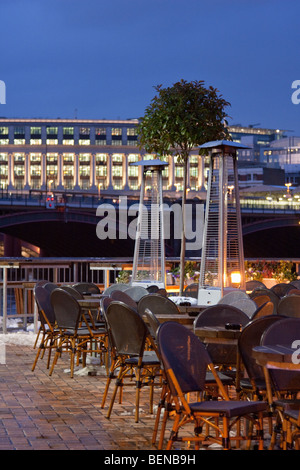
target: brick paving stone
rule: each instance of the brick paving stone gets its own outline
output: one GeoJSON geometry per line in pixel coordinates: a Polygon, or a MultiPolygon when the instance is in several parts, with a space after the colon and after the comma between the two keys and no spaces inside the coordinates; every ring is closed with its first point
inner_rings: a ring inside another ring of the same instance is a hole
{"type": "MultiPolygon", "coordinates": [[[[126,450],[155,450],[151,444],[155,415],[150,415],[148,402],[149,392],[146,388],[141,391],[140,423],[134,423],[135,387],[124,387],[122,405],[116,400],[110,420],[106,418],[109,401],[113,387],[111,387],[105,408],[101,408],[102,397],[106,383],[106,377],[101,369],[101,375],[89,376],[74,375],[72,379],[67,371],[69,364],[67,355],[63,355],[58,361],[51,378],[46,367],[46,358],[39,360],[33,373],[31,369],[36,353],[32,347],[17,345],[6,345],[6,364],[0,364],[0,450],[105,450],[109,451],[126,450]]],[[[160,389],[155,390],[155,404],[160,398],[160,389]]]]}

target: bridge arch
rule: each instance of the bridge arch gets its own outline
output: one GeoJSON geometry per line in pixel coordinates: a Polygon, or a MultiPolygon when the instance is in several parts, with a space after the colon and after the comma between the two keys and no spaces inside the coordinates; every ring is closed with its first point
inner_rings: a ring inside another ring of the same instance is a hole
{"type": "MultiPolygon", "coordinates": [[[[44,256],[74,256],[78,257],[82,256],[91,257],[95,256],[116,257],[133,256],[134,246],[134,241],[129,238],[123,238],[121,243],[117,240],[113,240],[107,239],[101,240],[97,237],[96,230],[96,225],[102,219],[93,212],[63,211],[59,210],[52,210],[30,211],[11,213],[0,217],[0,233],[12,236],[31,244],[40,248],[44,256]]],[[[117,235],[124,228],[116,226],[117,235]]]]}

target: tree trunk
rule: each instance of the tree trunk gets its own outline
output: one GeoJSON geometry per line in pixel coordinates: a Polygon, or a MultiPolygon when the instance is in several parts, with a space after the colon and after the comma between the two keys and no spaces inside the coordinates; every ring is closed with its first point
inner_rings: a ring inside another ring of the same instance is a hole
{"type": "Polygon", "coordinates": [[[187,187],[187,173],[188,155],[184,157],[183,180],[183,184],[182,207],[182,225],[181,242],[180,265],[180,290],[179,295],[182,296],[184,291],[185,263],[185,255],[186,241],[185,232],[186,234],[185,227],[186,199],[187,187]]]}

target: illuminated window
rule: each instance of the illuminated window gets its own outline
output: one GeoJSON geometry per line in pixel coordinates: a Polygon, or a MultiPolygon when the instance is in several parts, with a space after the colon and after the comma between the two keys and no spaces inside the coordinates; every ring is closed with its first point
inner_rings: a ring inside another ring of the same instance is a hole
{"type": "Polygon", "coordinates": [[[8,127],[0,127],[0,136],[7,135],[8,135],[9,131],[8,127]]]}
{"type": "Polygon", "coordinates": [[[99,163],[101,164],[106,163],[107,159],[107,155],[105,154],[96,154],[96,164],[99,163]]]}
{"type": "Polygon", "coordinates": [[[74,145],[74,140],[72,139],[63,139],[62,144],[65,145],[74,145]]]}
{"type": "Polygon", "coordinates": [[[14,139],[14,145],[25,145],[25,139],[14,139]]]}
{"type": "Polygon", "coordinates": [[[15,163],[20,162],[24,162],[25,158],[24,154],[20,154],[16,153],[15,155],[14,153],[14,161],[15,163]]]}
{"type": "Polygon", "coordinates": [[[137,154],[129,154],[128,157],[128,161],[129,163],[136,162],[139,160],[139,155],[137,154]]]}
{"type": "Polygon", "coordinates": [[[122,136],[122,128],[112,128],[111,131],[111,135],[114,136],[122,136]]]}
{"type": "Polygon", "coordinates": [[[112,159],[113,163],[122,163],[123,159],[123,158],[122,154],[113,154],[112,159]]]}
{"type": "Polygon", "coordinates": [[[9,139],[0,139],[0,145],[8,145],[9,143],[9,139]]]}
{"type": "Polygon", "coordinates": [[[31,165],[30,170],[31,177],[32,176],[40,176],[41,174],[41,167],[38,165],[31,165]]]}
{"type": "Polygon", "coordinates": [[[40,139],[30,139],[30,145],[40,145],[42,144],[42,140],[40,139]]]}
{"type": "Polygon", "coordinates": [[[107,176],[107,170],[106,166],[97,166],[96,169],[96,176],[99,177],[103,176],[107,176]]]}
{"type": "Polygon", "coordinates": [[[63,172],[64,176],[74,176],[74,166],[72,165],[64,165],[63,172]]]}
{"type": "Polygon", "coordinates": [[[90,162],[90,154],[79,154],[79,162],[90,162]]]}
{"type": "Polygon", "coordinates": [[[58,131],[58,127],[47,127],[46,131],[47,133],[47,135],[57,135],[58,131]]]}
{"type": "Polygon", "coordinates": [[[63,130],[63,135],[66,136],[73,136],[74,134],[74,128],[72,127],[64,127],[63,130]]]}
{"type": "Polygon", "coordinates": [[[63,155],[63,159],[64,163],[69,162],[74,162],[74,154],[68,154],[64,153],[63,155]]]}
{"type": "Polygon", "coordinates": [[[95,135],[97,136],[101,136],[106,135],[106,128],[96,128],[95,131],[95,135]]]}
{"type": "Polygon", "coordinates": [[[82,165],[81,167],[80,165],[79,173],[80,171],[80,176],[89,176],[90,174],[90,166],[88,165],[82,165]]]}
{"type": "Polygon", "coordinates": [[[33,162],[40,162],[41,160],[41,156],[40,154],[36,154],[32,153],[31,155],[30,153],[30,161],[33,162]]]}
{"type": "Polygon", "coordinates": [[[57,175],[57,165],[48,165],[47,168],[47,176],[52,177],[56,177],[57,175]]]}
{"type": "Polygon", "coordinates": [[[46,142],[47,145],[57,145],[58,143],[58,139],[47,139],[46,142]]]}
{"type": "Polygon", "coordinates": [[[115,176],[122,176],[122,166],[114,166],[112,169],[112,175],[115,176]]]}
{"type": "Polygon", "coordinates": [[[41,134],[41,127],[31,127],[30,130],[31,136],[40,136],[41,134]]]}
{"type": "Polygon", "coordinates": [[[90,145],[90,140],[88,139],[79,139],[78,143],[80,144],[78,145],[90,145]]]}
{"type": "Polygon", "coordinates": [[[47,155],[47,162],[56,162],[58,158],[58,154],[54,153],[55,154],[50,153],[48,154],[47,155]]]}
{"type": "Polygon", "coordinates": [[[81,127],[79,133],[81,134],[79,135],[89,136],[90,132],[90,129],[89,128],[81,127]]]}
{"type": "Polygon", "coordinates": [[[7,162],[8,160],[8,154],[6,153],[0,153],[0,161],[3,162],[7,162]]]}

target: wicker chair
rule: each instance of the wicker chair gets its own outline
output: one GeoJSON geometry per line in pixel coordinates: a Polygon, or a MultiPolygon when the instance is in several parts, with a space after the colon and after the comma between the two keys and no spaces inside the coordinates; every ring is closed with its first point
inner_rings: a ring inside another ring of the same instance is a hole
{"type": "Polygon", "coordinates": [[[51,294],[51,302],[55,315],[58,329],[59,329],[57,348],[50,371],[49,375],[52,375],[53,371],[58,359],[63,351],[70,353],[70,372],[72,378],[74,374],[75,357],[82,355],[84,368],[85,364],[86,353],[97,353],[102,355],[107,353],[107,333],[105,328],[94,330],[90,327],[89,323],[82,311],[80,306],[75,298],[68,292],[60,288],[56,288],[51,294]],[[87,327],[79,327],[83,321],[87,327]]]}
{"type": "Polygon", "coordinates": [[[36,356],[32,367],[32,371],[34,371],[38,360],[42,352],[42,357],[44,356],[44,352],[48,349],[48,354],[47,369],[50,365],[51,353],[53,348],[55,348],[58,331],[56,328],[56,321],[54,311],[50,299],[50,292],[42,287],[43,286],[37,285],[34,290],[34,295],[37,306],[38,313],[40,322],[40,328],[37,336],[37,340],[41,334],[42,336],[38,348],[36,356]]]}
{"type": "MultiPolygon", "coordinates": [[[[151,341],[151,336],[145,323],[137,312],[128,306],[119,302],[112,302],[108,307],[106,313],[106,319],[115,352],[116,361],[118,361],[119,370],[106,418],[110,418],[118,390],[122,392],[125,386],[136,384],[135,422],[139,422],[139,410],[140,394],[141,388],[145,385],[149,385],[150,395],[150,413],[153,413],[153,394],[156,375],[161,376],[161,363],[155,352],[145,351],[146,340],[151,341]],[[132,379],[133,374],[136,379],[135,383],[132,379]]],[[[108,377],[104,397],[106,398],[111,381],[111,377],[108,377]]],[[[104,407],[105,400],[101,403],[104,407]]],[[[120,399],[122,401],[122,393],[120,399]]]]}
{"type": "Polygon", "coordinates": [[[222,445],[224,449],[230,449],[232,440],[240,441],[245,439],[250,440],[252,436],[239,434],[234,436],[230,435],[233,428],[242,417],[248,419],[257,427],[259,439],[259,449],[263,449],[263,413],[267,407],[266,402],[254,401],[240,401],[230,400],[223,385],[218,376],[204,345],[199,340],[194,333],[178,323],[169,321],[162,324],[159,328],[157,338],[160,353],[166,375],[176,408],[176,412],[170,437],[167,443],[166,449],[171,450],[175,442],[194,442],[197,449],[205,441],[216,442],[222,445]],[[208,367],[212,372],[224,399],[214,400],[198,400],[202,395],[206,385],[206,375],[208,367]],[[185,426],[191,423],[194,427],[194,434],[180,435],[183,431],[185,426]],[[209,438],[204,430],[207,425],[209,430],[209,438]],[[193,393],[196,393],[196,401],[193,400],[193,393]],[[186,400],[187,393],[191,401],[186,400]],[[216,432],[213,437],[213,428],[216,432]]]}

